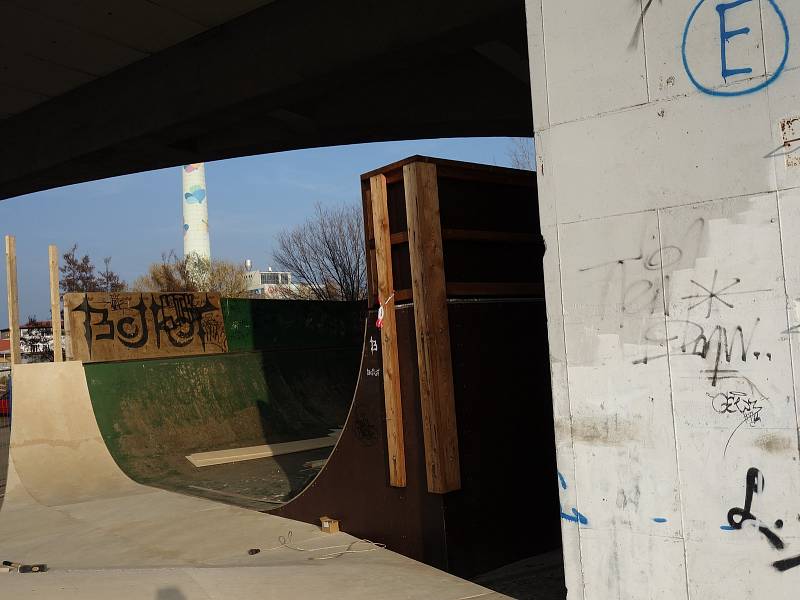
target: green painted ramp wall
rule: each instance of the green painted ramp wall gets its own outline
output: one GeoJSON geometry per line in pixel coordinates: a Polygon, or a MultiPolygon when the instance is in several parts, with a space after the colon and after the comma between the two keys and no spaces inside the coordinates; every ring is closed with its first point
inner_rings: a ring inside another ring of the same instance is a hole
{"type": "Polygon", "coordinates": [[[359,304],[225,300],[226,326],[234,329],[229,341],[230,348],[272,348],[265,350],[241,350],[217,355],[85,364],[85,369],[92,402],[100,430],[115,460],[133,478],[143,482],[157,481],[174,462],[193,452],[222,449],[324,436],[344,424],[358,378],[363,332],[359,304]]]}
{"type": "Polygon", "coordinates": [[[361,302],[338,302],[230,299],[221,300],[229,351],[335,347],[355,345],[361,345],[366,304],[361,302]]]}

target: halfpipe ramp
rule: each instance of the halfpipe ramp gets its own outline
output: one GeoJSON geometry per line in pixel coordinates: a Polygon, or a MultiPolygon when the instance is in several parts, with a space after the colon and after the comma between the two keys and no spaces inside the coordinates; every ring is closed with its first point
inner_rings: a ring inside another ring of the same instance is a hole
{"type": "Polygon", "coordinates": [[[0,551],[4,560],[49,564],[50,572],[39,575],[0,574],[0,589],[11,598],[142,599],[320,598],[501,598],[497,594],[401,556],[361,542],[345,533],[326,535],[312,525],[138,485],[121,472],[109,454],[96,424],[82,364],[75,362],[15,366],[13,419],[9,455],[7,490],[0,516],[0,551]],[[319,561],[356,541],[351,549],[370,550],[319,561]],[[253,547],[262,550],[253,556],[247,552],[253,547]]]}

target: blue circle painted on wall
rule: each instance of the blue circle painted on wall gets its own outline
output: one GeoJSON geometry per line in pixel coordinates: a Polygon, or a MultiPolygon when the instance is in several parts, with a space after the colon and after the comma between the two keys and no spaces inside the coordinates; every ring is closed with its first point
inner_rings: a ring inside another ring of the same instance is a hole
{"type": "MultiPolygon", "coordinates": [[[[768,0],[769,4],[776,14],[780,22],[784,36],[784,45],[783,54],[779,66],[771,76],[757,84],[746,88],[729,91],[714,89],[700,82],[690,68],[686,53],[687,38],[697,13],[706,0],[699,0],[690,14],[684,29],[681,49],[683,65],[688,77],[695,87],[709,95],[723,97],[732,97],[745,95],[759,91],[769,86],[782,74],[788,59],[790,35],[786,19],[778,5],[776,0],[768,0]]],[[[749,69],[734,69],[728,70],[725,61],[726,54],[725,45],[732,37],[749,33],[749,27],[736,30],[727,30],[725,26],[725,12],[729,9],[749,1],[742,2],[720,3],[715,7],[720,19],[720,40],[722,61],[723,77],[727,74],[741,74],[749,71],[749,69]]]]}

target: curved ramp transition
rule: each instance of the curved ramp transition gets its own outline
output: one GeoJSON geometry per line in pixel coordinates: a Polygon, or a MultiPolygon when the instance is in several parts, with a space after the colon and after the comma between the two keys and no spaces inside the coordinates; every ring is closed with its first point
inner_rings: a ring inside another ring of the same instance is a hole
{"type": "Polygon", "coordinates": [[[222,299],[229,353],[150,359],[131,354],[128,360],[86,363],[84,367],[95,417],[110,454],[125,474],[138,483],[261,510],[279,505],[303,489],[316,472],[305,463],[322,462],[330,455],[330,447],[271,458],[196,469],[185,457],[196,453],[223,451],[326,437],[344,426],[356,386],[364,335],[363,303],[356,302],[334,302],[222,299]]]}
{"type": "Polygon", "coordinates": [[[328,535],[313,525],[138,485],[120,471],[103,442],[93,412],[82,364],[75,362],[15,366],[13,419],[6,495],[0,515],[0,552],[2,559],[25,563],[47,563],[51,571],[41,574],[0,574],[0,589],[5,597],[20,599],[150,599],[179,598],[189,600],[269,598],[340,599],[438,598],[442,599],[501,598],[498,594],[386,550],[347,554],[327,560],[312,560],[332,553],[326,547],[351,544],[357,539],[343,533],[328,535]],[[292,531],[292,544],[309,550],[303,552],[281,545],[278,538],[292,531]],[[260,554],[248,555],[250,548],[261,548],[260,554]]]}

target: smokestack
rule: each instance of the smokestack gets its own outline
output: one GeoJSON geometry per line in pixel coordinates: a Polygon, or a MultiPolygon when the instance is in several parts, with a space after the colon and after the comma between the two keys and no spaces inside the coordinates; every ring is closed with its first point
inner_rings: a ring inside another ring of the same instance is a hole
{"type": "Polygon", "coordinates": [[[183,222],[184,256],[188,257],[193,253],[205,259],[210,259],[210,243],[208,221],[207,194],[206,188],[204,163],[196,163],[183,166],[182,170],[183,180],[183,222]]]}

